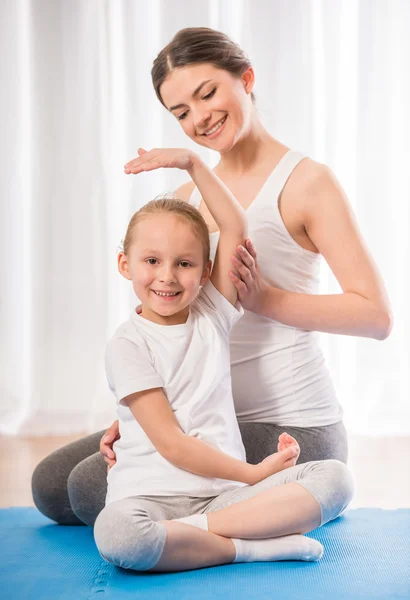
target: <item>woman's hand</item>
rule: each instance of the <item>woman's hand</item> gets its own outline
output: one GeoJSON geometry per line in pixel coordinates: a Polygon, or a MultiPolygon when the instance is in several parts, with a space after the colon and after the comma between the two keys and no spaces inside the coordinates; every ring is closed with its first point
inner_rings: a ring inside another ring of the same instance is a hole
{"type": "Polygon", "coordinates": [[[245,241],[246,247],[238,246],[236,255],[232,258],[232,262],[240,276],[230,271],[231,279],[237,290],[238,296],[238,300],[245,309],[255,313],[260,314],[266,301],[267,292],[269,288],[268,284],[262,278],[257,261],[256,251],[250,239],[245,241]]]}
{"type": "Polygon", "coordinates": [[[279,437],[278,452],[269,456],[259,463],[254,466],[252,477],[252,485],[259,482],[273,474],[288,468],[295,466],[300,454],[300,447],[296,439],[286,433],[282,433],[279,437]]]}
{"type": "Polygon", "coordinates": [[[109,428],[105,433],[100,442],[100,452],[104,455],[104,460],[108,466],[107,467],[107,472],[116,462],[116,458],[115,454],[113,450],[113,443],[119,439],[120,439],[119,428],[119,423],[117,419],[109,428]]]}
{"type": "Polygon", "coordinates": [[[138,151],[139,157],[132,160],[123,167],[126,174],[137,174],[142,172],[151,171],[160,168],[175,168],[186,170],[193,168],[194,162],[200,157],[192,151],[187,149],[173,148],[155,148],[149,151],[139,148],[138,151]]]}

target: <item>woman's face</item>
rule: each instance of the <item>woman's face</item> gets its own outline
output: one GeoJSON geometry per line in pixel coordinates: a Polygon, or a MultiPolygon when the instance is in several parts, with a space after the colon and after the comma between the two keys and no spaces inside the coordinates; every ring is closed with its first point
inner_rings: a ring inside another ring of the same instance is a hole
{"type": "Polygon", "coordinates": [[[178,121],[187,135],[196,143],[221,153],[229,151],[236,143],[240,139],[246,135],[250,129],[253,106],[250,94],[254,84],[254,74],[251,66],[239,79],[227,71],[219,69],[210,64],[198,64],[182,68],[177,68],[169,74],[161,86],[160,92],[165,105],[178,121]]]}

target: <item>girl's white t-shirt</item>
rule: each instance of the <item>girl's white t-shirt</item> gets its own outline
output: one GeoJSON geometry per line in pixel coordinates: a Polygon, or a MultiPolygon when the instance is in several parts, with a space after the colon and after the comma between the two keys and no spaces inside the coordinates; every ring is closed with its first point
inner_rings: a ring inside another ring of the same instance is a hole
{"type": "Polygon", "coordinates": [[[117,330],[106,346],[106,373],[109,386],[117,400],[117,410],[121,438],[114,445],[117,462],[108,472],[107,504],[126,497],[146,495],[211,497],[246,484],[227,480],[200,476],[179,468],[161,456],[138,423],[128,406],[121,401],[133,393],[158,387],[162,388],[183,431],[188,435],[199,439],[233,457],[245,461],[246,457],[234,409],[230,371],[229,332],[245,312],[238,302],[235,307],[208,281],[191,304],[186,323],[167,327],[150,321],[135,312],[117,330]]]}

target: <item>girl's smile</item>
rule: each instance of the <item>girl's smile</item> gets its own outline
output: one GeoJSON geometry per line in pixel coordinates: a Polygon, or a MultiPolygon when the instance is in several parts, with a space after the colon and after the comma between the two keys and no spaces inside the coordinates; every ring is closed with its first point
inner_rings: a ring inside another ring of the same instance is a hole
{"type": "Polygon", "coordinates": [[[154,290],[150,290],[161,300],[168,301],[172,301],[176,299],[182,292],[161,292],[154,290]]]}

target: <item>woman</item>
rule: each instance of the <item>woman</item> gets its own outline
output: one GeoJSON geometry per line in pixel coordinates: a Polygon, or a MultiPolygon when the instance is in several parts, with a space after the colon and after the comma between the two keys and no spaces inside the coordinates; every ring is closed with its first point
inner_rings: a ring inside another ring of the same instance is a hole
{"type": "MultiPolygon", "coordinates": [[[[244,251],[233,258],[233,279],[245,314],[232,330],[230,341],[233,398],[248,461],[254,465],[276,450],[278,436],[285,431],[298,440],[301,450],[299,463],[327,459],[347,460],[347,442],[341,409],[315,335],[315,331],[385,339],[390,333],[392,320],[387,295],[382,281],[362,239],[344,192],[328,168],[292,150],[271,136],[258,118],[253,91],[256,76],[244,52],[224,34],[207,28],[188,28],[180,31],[158,55],[152,69],[153,84],[160,102],[179,122],[187,136],[196,143],[219,152],[220,160],[214,171],[247,211],[250,241],[244,251]],[[336,295],[318,295],[320,260],[323,255],[344,292],[336,295]]],[[[101,455],[98,451],[101,432],[73,443],[57,451],[40,463],[33,474],[33,497],[38,509],[57,522],[67,524],[93,524],[104,505],[106,492],[106,470],[103,457],[110,466],[114,463],[112,443],[119,435],[115,422],[101,441],[101,455]]],[[[174,195],[198,207],[211,231],[211,258],[214,258],[218,237],[217,228],[193,184],[189,182],[179,188],[174,195]]],[[[133,173],[132,160],[125,172],[133,173]]]]}

